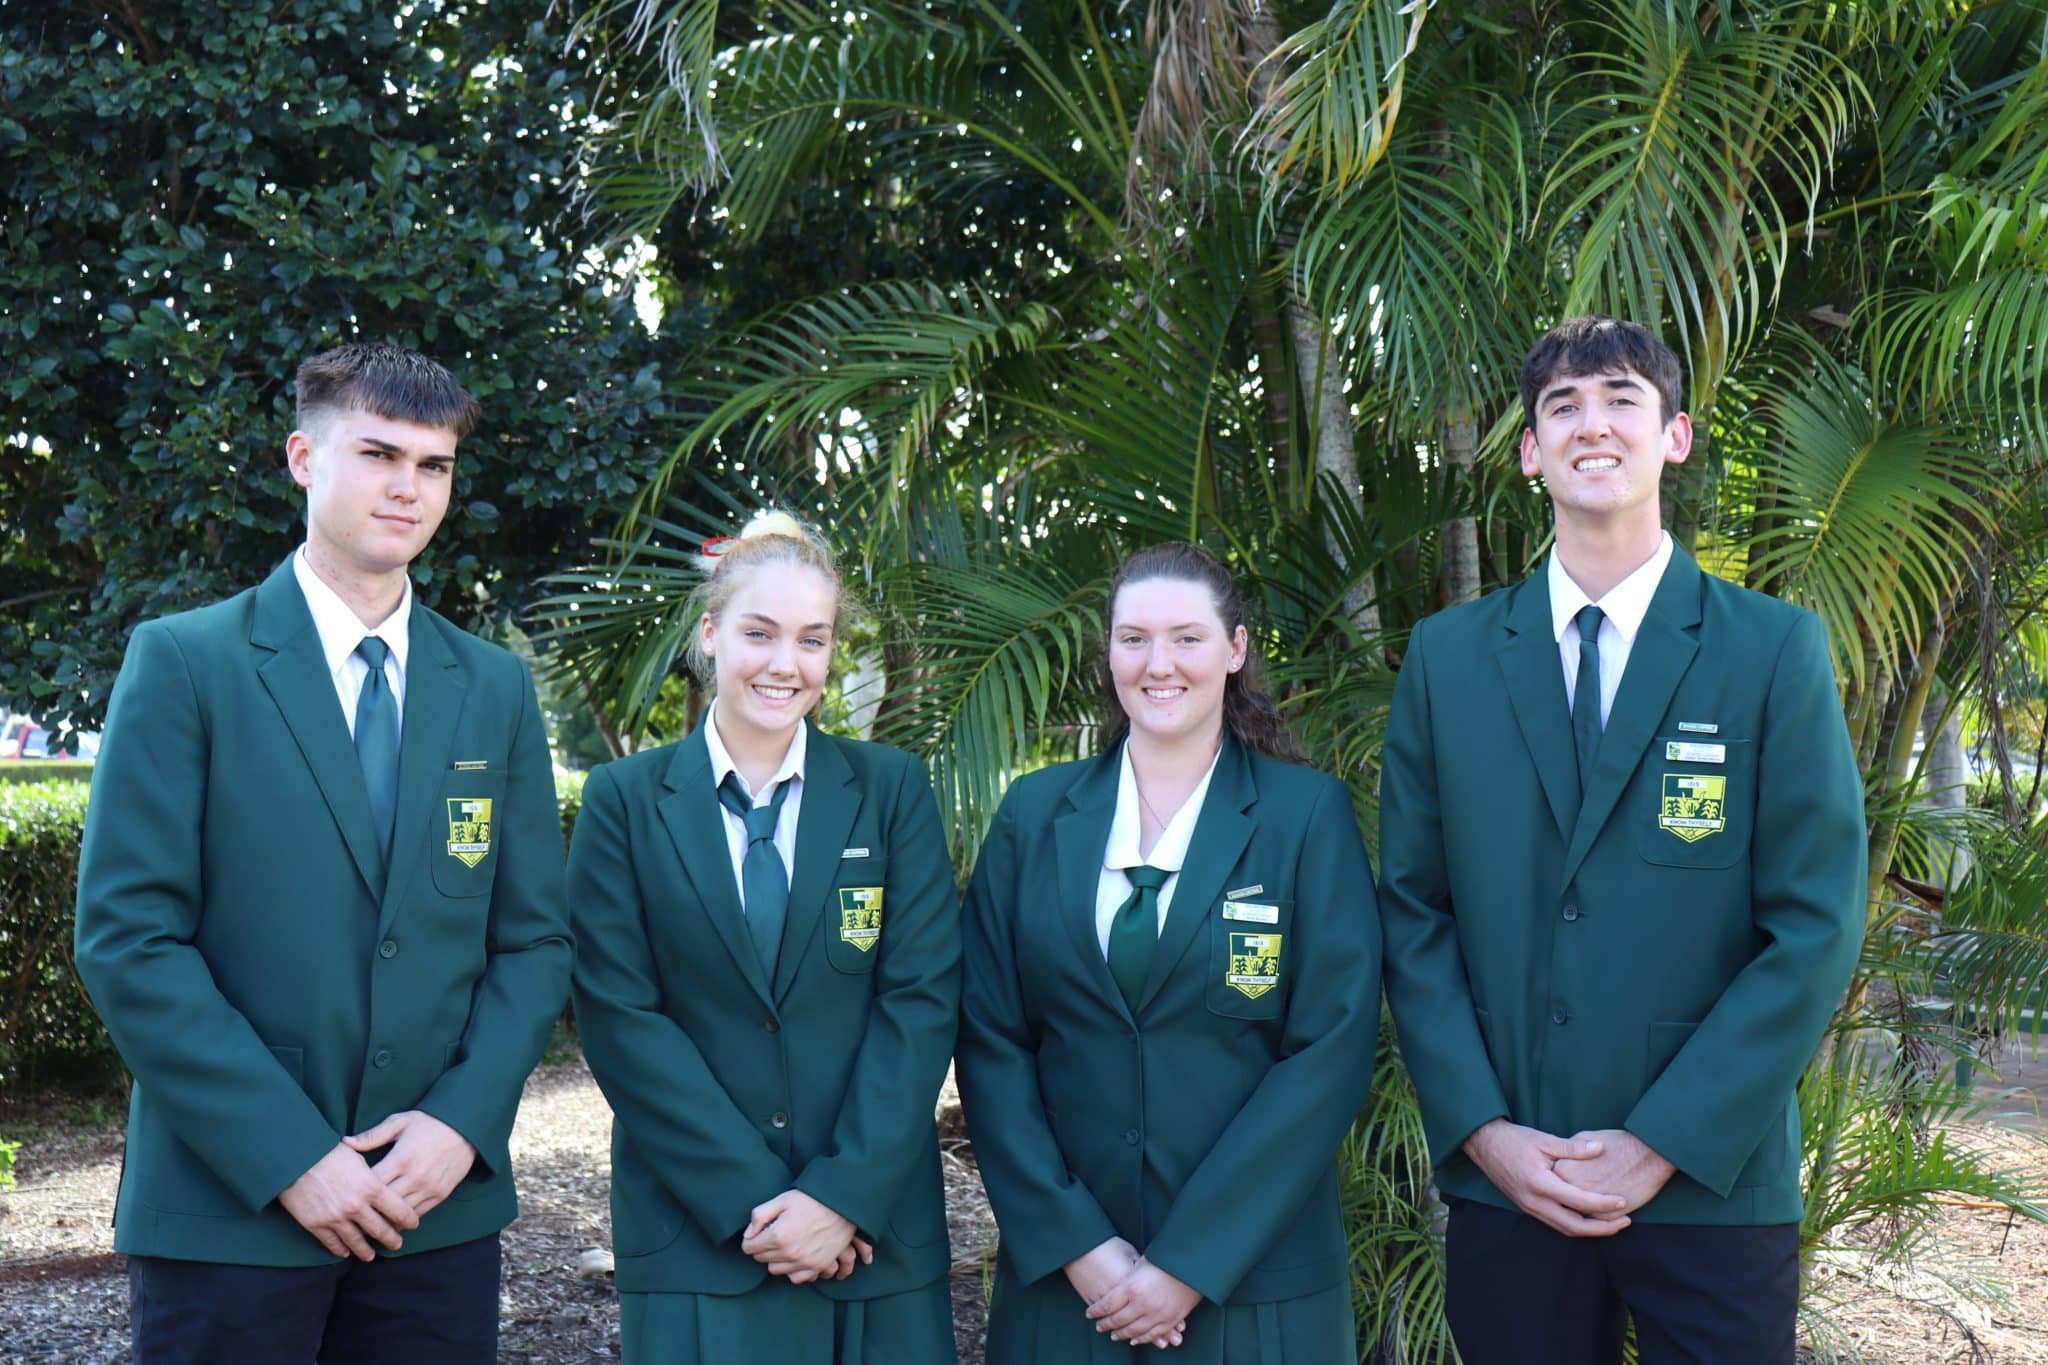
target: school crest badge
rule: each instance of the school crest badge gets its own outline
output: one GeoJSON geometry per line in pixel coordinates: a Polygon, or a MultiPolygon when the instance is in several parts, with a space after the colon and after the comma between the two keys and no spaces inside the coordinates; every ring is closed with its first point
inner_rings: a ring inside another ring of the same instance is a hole
{"type": "Polygon", "coordinates": [[[882,923],[883,887],[845,887],[838,890],[840,921],[839,933],[842,940],[864,952],[871,950],[879,939],[882,923]]]}
{"type": "Polygon", "coordinates": [[[1247,997],[1255,999],[1273,989],[1279,982],[1279,968],[1283,936],[1277,933],[1230,932],[1228,936],[1228,959],[1226,982],[1247,997]]]}
{"type": "Polygon", "coordinates": [[[1725,831],[1725,799],[1726,777],[1721,775],[1674,774],[1666,773],[1663,777],[1658,819],[1658,826],[1688,843],[1725,831]]]}
{"type": "Polygon", "coordinates": [[[476,867],[491,850],[492,800],[488,798],[447,798],[449,828],[448,853],[470,867],[476,867]]]}

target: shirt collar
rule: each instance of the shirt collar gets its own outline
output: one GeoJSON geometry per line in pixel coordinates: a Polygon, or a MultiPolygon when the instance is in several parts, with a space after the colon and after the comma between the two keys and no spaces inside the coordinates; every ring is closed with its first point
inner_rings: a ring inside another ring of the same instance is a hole
{"type": "Polygon", "coordinates": [[[1104,861],[1106,868],[1127,869],[1145,864],[1176,874],[1184,865],[1194,828],[1221,753],[1221,746],[1198,785],[1167,823],[1149,858],[1140,856],[1140,805],[1134,770],[1129,755],[1129,741],[1124,742],[1120,754],[1118,795],[1104,861]]]}
{"type": "Polygon", "coordinates": [[[400,602],[390,615],[374,627],[365,627],[350,606],[312,569],[303,544],[293,556],[293,569],[317,631],[330,673],[337,672],[367,635],[375,635],[384,640],[396,662],[401,679],[405,674],[409,648],[409,619],[413,601],[408,575],[404,578],[400,602]]]}
{"type": "MultiPolygon", "coordinates": [[[[786,780],[803,778],[805,770],[808,724],[799,720],[795,734],[780,766],[762,792],[757,794],[749,790],[744,774],[740,776],[740,786],[756,802],[766,797],[777,785],[786,780]]],[[[723,742],[716,724],[719,702],[714,696],[703,726],[715,786],[722,786],[727,775],[738,771],[737,766],[723,742]]]]}
{"type": "Polygon", "coordinates": [[[1673,555],[1673,541],[1667,532],[1661,532],[1657,548],[1649,558],[1594,604],[1564,569],[1554,547],[1548,561],[1547,578],[1555,639],[1562,642],[1568,629],[1572,629],[1578,612],[1588,604],[1600,606],[1605,620],[1612,623],[1624,641],[1632,645],[1662,577],[1673,555]]]}

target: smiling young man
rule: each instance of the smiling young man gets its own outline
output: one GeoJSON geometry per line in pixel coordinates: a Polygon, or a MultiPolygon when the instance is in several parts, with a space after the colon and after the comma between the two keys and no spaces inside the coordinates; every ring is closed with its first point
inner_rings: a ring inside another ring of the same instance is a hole
{"type": "Polygon", "coordinates": [[[1692,451],[1677,356],[1640,325],[1591,316],[1562,324],[1539,341],[1523,364],[1521,470],[1544,483],[1555,513],[1555,548],[1536,577],[1421,622],[1409,640],[1389,725],[1382,792],[1382,905],[1388,991],[1450,1216],[1447,1312],[1467,1365],[1600,1365],[1618,1361],[1631,1317],[1644,1361],[1791,1362],[1798,1295],[1799,1125],[1794,1090],[1849,977],[1860,943],[1866,862],[1861,790],[1820,621],[1808,612],[1704,574],[1661,526],[1659,474],[1692,451]]]}
{"type": "Polygon", "coordinates": [[[561,843],[547,746],[525,666],[415,602],[407,572],[447,512],[458,445],[479,409],[441,365],[391,345],[345,345],[302,364],[286,464],[306,497],[306,540],[262,584],[217,605],[143,624],[133,635],[112,695],[82,852],[76,922],[76,965],[134,1077],[115,1247],[128,1255],[134,1357],[138,1361],[485,1362],[495,1360],[500,1230],[517,1214],[506,1146],[521,1087],[567,994],[570,954],[561,895],[561,843]]]}

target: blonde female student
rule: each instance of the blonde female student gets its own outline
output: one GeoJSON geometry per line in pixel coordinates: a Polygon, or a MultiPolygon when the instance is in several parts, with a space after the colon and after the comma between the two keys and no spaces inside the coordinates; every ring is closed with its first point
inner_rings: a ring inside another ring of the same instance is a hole
{"type": "Polygon", "coordinates": [[[624,1360],[673,1365],[948,1365],[955,1361],[946,1273],[950,1262],[932,1110],[954,1042],[959,992],[958,903],[936,804],[921,765],[900,750],[828,736],[808,720],[826,680],[841,603],[841,579],[820,536],[785,514],[766,513],[725,545],[705,583],[693,651],[715,676],[716,694],[702,724],[683,741],[601,766],[588,780],[569,858],[569,896],[578,948],[573,994],[585,1056],[614,1110],[612,1209],[624,1360]]]}
{"type": "Polygon", "coordinates": [[[1011,785],[981,852],[967,899],[964,1012],[956,1067],[975,1150],[1001,1232],[987,1356],[991,1365],[1127,1365],[1173,1346],[1172,1359],[1210,1365],[1337,1365],[1355,1358],[1334,1152],[1369,1089],[1377,1025],[1380,952],[1372,876],[1345,784],[1302,765],[1270,698],[1260,690],[1238,590],[1220,561],[1193,545],[1165,544],[1131,555],[1115,575],[1106,611],[1110,743],[1099,757],[1035,772],[1011,785]]]}

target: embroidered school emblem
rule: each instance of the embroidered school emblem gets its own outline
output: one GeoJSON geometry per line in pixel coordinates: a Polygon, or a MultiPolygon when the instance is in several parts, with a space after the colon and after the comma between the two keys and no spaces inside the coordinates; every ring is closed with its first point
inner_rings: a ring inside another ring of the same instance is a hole
{"type": "Polygon", "coordinates": [[[1725,831],[1725,775],[1667,774],[1663,774],[1658,826],[1689,843],[1725,831]]]}
{"type": "Polygon", "coordinates": [[[491,845],[492,800],[488,798],[448,798],[449,840],[446,848],[449,854],[473,869],[489,853],[491,845]]]}
{"type": "Polygon", "coordinates": [[[882,923],[883,887],[848,887],[839,889],[840,938],[864,952],[871,950],[878,940],[882,923]]]}
{"type": "Polygon", "coordinates": [[[1228,936],[1229,953],[1226,982],[1249,998],[1258,998],[1278,985],[1278,972],[1283,936],[1277,933],[1232,932],[1228,936]]]}

